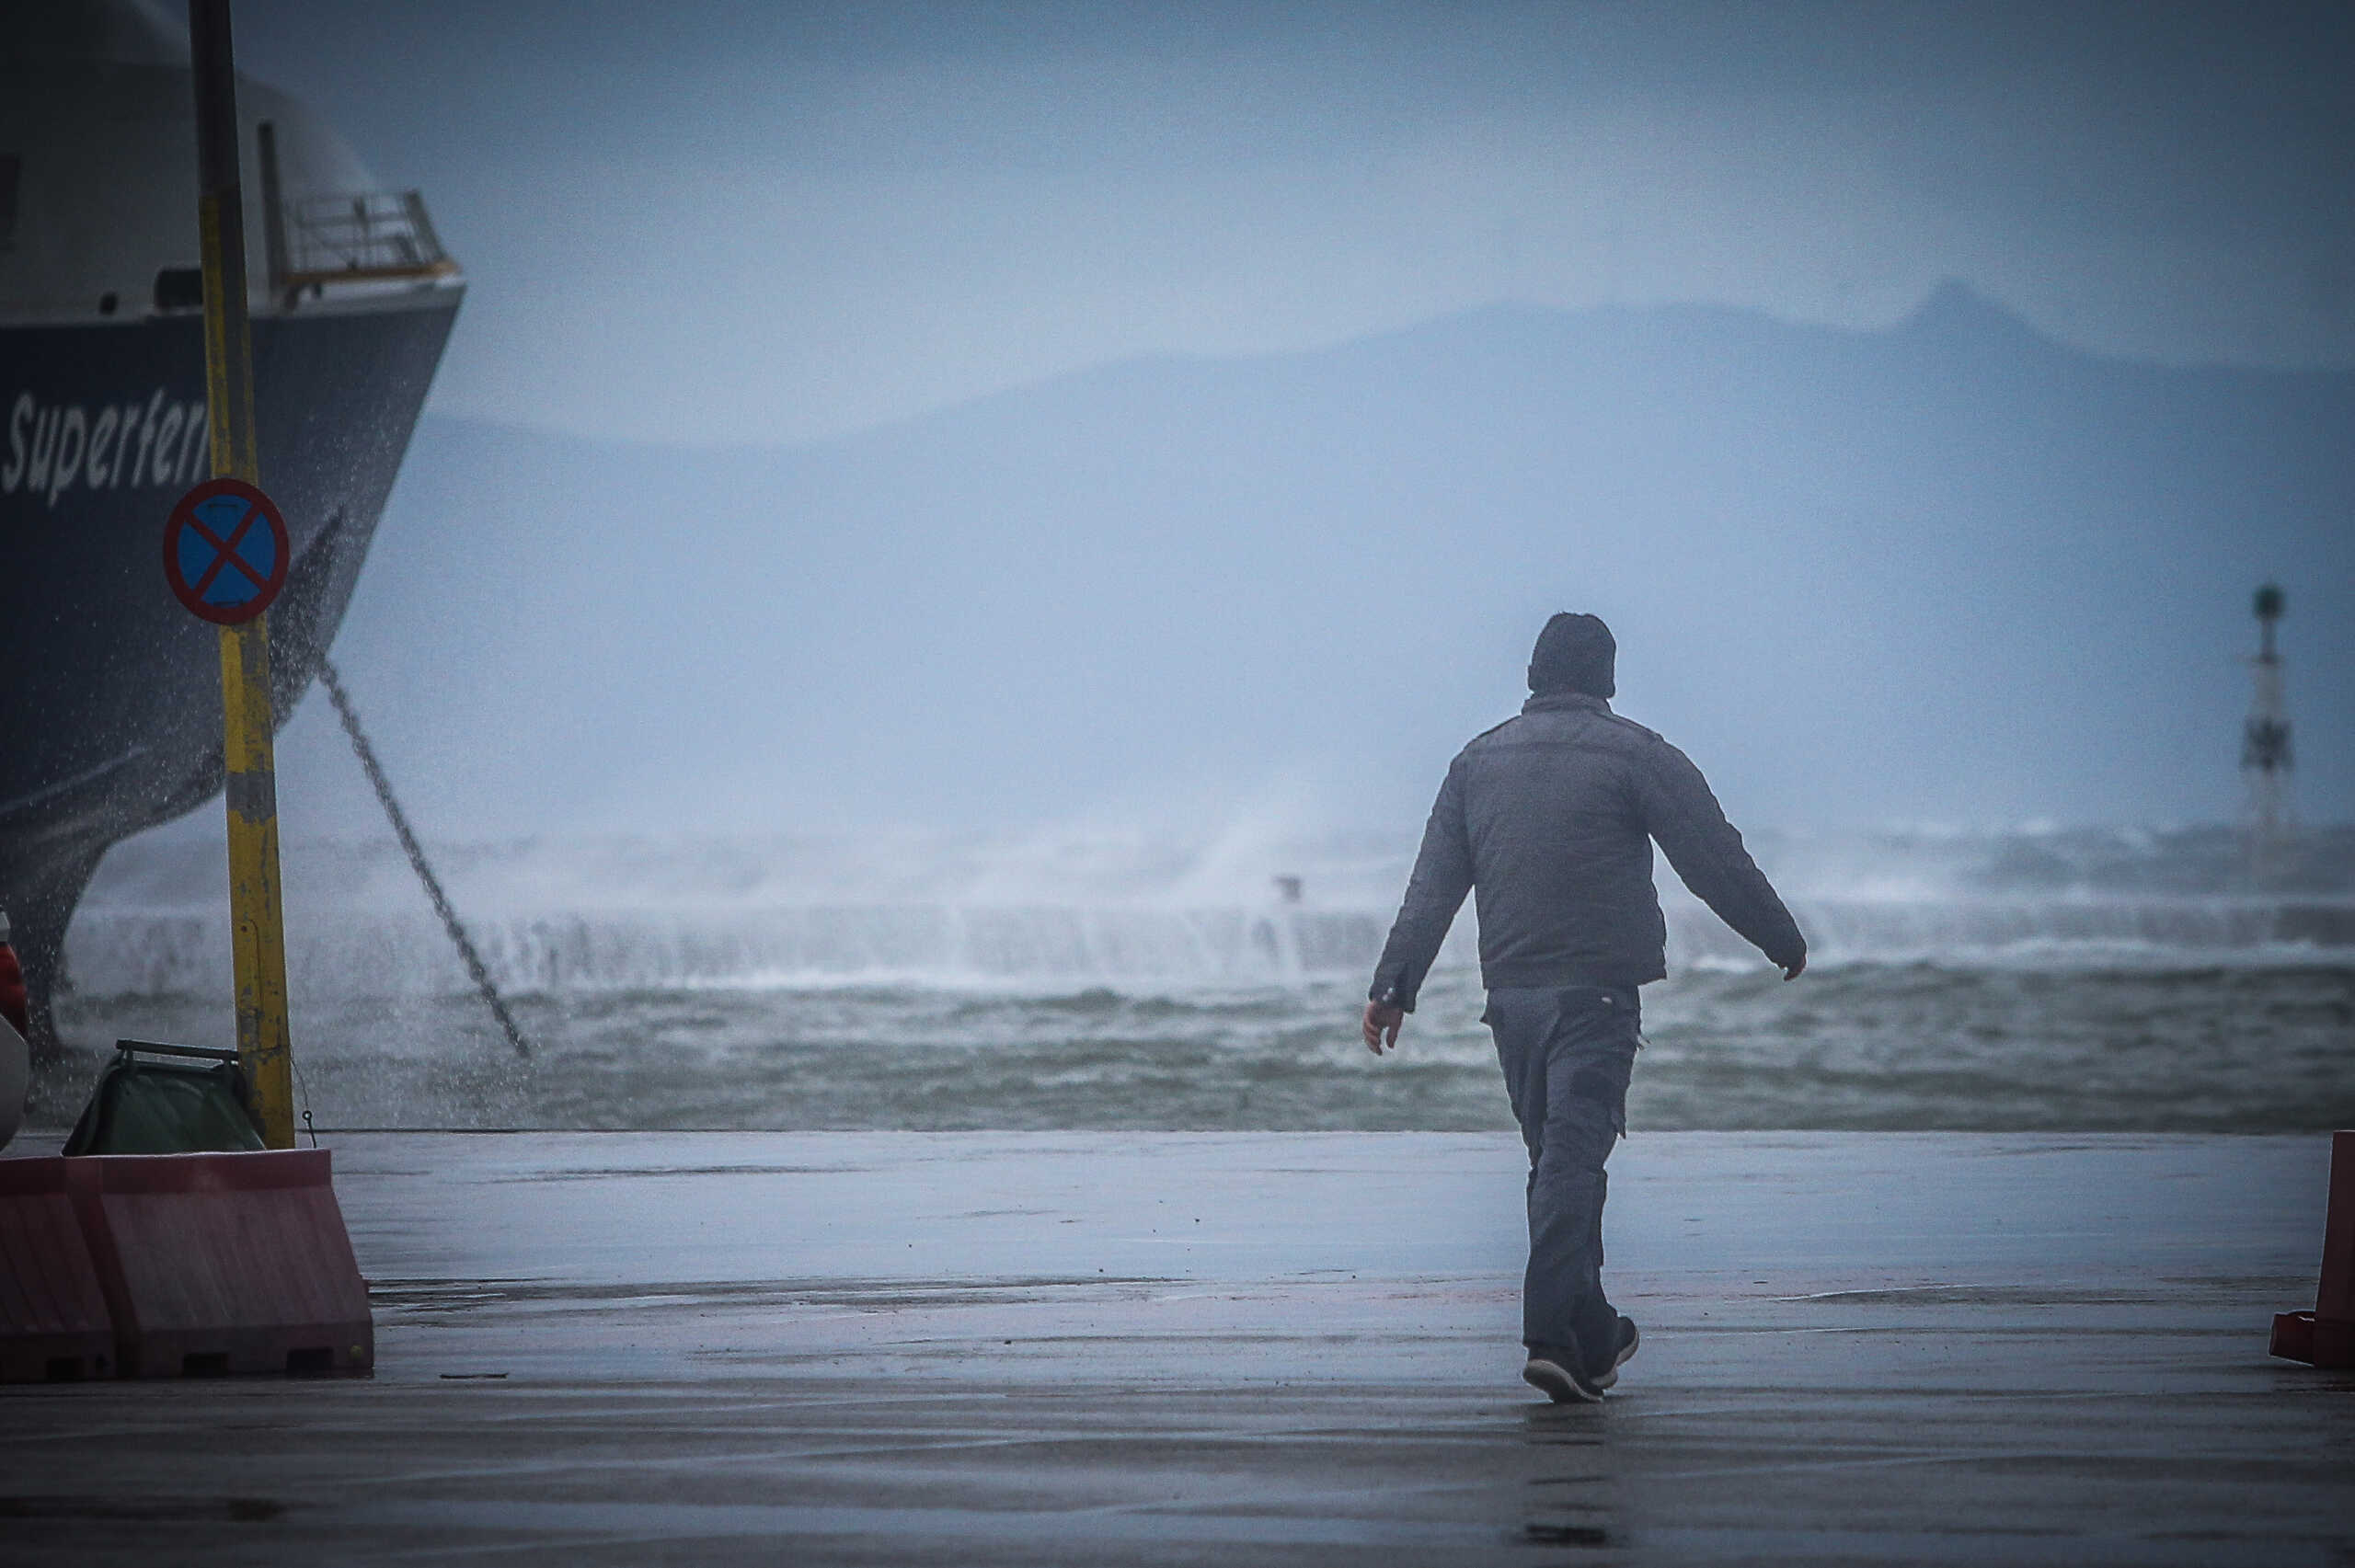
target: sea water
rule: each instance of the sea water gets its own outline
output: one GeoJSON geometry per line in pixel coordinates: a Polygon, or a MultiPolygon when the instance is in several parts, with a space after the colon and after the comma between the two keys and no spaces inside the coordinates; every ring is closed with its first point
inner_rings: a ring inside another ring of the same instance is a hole
{"type": "MultiPolygon", "coordinates": [[[[391,844],[291,844],[285,852],[298,1099],[320,1127],[1481,1129],[1511,1125],[1481,1012],[1471,911],[1460,918],[1395,1057],[1374,1059],[1357,1040],[1357,1014],[1412,852],[1411,836],[1071,832],[1023,838],[908,834],[833,839],[546,840],[436,849],[454,899],[535,1048],[527,1060],[511,1051],[391,844]]],[[[2318,836],[2299,886],[2245,887],[2229,833],[2175,833],[1888,834],[1758,842],[1812,943],[1810,970],[1787,985],[1664,874],[1671,978],[1644,990],[1645,1047],[1630,1094],[1632,1129],[2311,1129],[2355,1124],[2355,888],[2348,835],[2318,836]]],[[[189,836],[131,842],[110,855],[72,929],[61,1024],[75,1054],[38,1086],[35,1118],[68,1120],[114,1038],[232,1044],[227,929],[219,853],[189,836]]]]}

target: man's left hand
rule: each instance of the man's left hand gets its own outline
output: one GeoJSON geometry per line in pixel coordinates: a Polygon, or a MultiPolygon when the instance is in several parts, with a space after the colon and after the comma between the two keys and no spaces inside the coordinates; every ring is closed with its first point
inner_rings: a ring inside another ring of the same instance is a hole
{"type": "Polygon", "coordinates": [[[1386,1048],[1395,1050],[1406,1015],[1403,1009],[1396,1005],[1369,1001],[1366,1005],[1362,1021],[1362,1037],[1369,1050],[1379,1057],[1386,1048]]]}

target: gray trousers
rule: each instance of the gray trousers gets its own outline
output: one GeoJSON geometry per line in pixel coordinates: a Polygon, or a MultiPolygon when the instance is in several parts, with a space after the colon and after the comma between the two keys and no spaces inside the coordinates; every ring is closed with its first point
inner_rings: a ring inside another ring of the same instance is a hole
{"type": "Polygon", "coordinates": [[[1606,1160],[1625,1127],[1625,1099],[1639,1039],[1640,1003],[1634,988],[1578,987],[1491,989],[1484,1019],[1492,1028],[1511,1104],[1531,1159],[1527,1196],[1530,1250],[1524,1285],[1524,1344],[1568,1348],[1607,1344],[1616,1317],[1602,1289],[1602,1217],[1607,1192],[1606,1160]]]}

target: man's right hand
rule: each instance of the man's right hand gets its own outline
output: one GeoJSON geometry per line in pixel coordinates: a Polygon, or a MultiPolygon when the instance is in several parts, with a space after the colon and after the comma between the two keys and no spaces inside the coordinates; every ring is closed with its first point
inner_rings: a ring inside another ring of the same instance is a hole
{"type": "Polygon", "coordinates": [[[1403,1008],[1369,1000],[1364,1011],[1361,1032],[1363,1040],[1370,1051],[1378,1056],[1386,1048],[1395,1050],[1406,1015],[1403,1008]]]}

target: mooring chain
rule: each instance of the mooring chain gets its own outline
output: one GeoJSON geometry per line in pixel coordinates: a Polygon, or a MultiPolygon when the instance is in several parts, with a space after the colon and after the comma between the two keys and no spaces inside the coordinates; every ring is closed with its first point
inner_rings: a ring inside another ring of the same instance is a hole
{"type": "Polygon", "coordinates": [[[362,727],[350,696],[331,661],[322,658],[319,676],[337,711],[340,722],[408,860],[485,1001],[493,1013],[518,1057],[528,1059],[533,1054],[530,1044],[501,997],[488,968],[431,865],[395,795],[362,727]]]}

